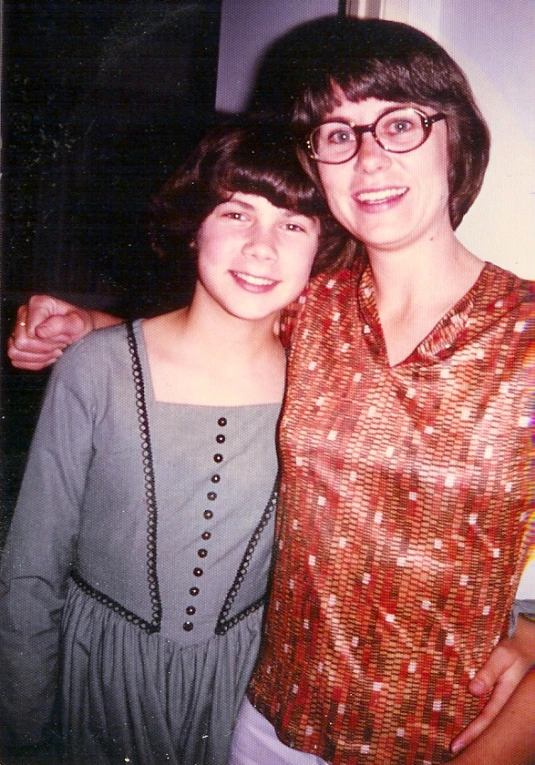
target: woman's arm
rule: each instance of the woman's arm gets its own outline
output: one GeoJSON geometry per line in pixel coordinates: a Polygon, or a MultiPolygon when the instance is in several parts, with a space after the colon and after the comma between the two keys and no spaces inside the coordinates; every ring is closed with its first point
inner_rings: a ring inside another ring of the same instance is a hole
{"type": "Polygon", "coordinates": [[[122,319],[103,312],[83,309],[58,299],[44,295],[32,296],[27,304],[18,309],[16,322],[8,342],[8,354],[14,367],[28,370],[37,371],[53,364],[62,354],[65,348],[92,330],[121,323],[122,319]]]}
{"type": "Polygon", "coordinates": [[[535,670],[531,670],[525,677],[490,725],[470,745],[451,761],[457,765],[535,765],[535,670]]]}
{"type": "Polygon", "coordinates": [[[460,765],[485,764],[527,765],[535,762],[535,641],[535,621],[519,616],[514,634],[500,642],[470,684],[469,689],[474,695],[483,696],[489,693],[489,698],[482,711],[452,743],[452,751],[461,754],[452,761],[460,765]]]}

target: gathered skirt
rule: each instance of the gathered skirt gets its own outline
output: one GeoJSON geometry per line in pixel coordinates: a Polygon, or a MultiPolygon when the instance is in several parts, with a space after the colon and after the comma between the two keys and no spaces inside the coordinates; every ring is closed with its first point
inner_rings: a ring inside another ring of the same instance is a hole
{"type": "Polygon", "coordinates": [[[149,634],[82,591],[71,581],[63,615],[62,638],[62,681],[61,718],[66,762],[78,765],[214,765],[226,765],[235,720],[255,663],[261,635],[262,608],[245,617],[223,635],[211,635],[204,641],[186,647],[158,634],[149,634]]]}

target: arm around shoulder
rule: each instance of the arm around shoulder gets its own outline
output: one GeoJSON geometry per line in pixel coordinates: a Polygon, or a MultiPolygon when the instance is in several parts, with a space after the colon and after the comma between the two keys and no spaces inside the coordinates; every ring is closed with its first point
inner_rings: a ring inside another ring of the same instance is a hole
{"type": "Polygon", "coordinates": [[[22,369],[37,371],[53,364],[67,346],[75,342],[94,329],[98,329],[122,323],[122,319],[101,311],[86,310],[47,295],[35,295],[27,303],[18,309],[17,319],[8,343],[8,354],[13,366],[22,369]]]}

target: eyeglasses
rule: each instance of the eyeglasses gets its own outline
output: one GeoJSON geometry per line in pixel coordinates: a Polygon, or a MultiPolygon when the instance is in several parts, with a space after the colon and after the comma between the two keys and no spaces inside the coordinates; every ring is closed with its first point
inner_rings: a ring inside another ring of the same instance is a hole
{"type": "Polygon", "coordinates": [[[404,153],[412,151],[422,145],[430,135],[433,123],[446,118],[446,114],[440,113],[428,116],[413,107],[395,107],[384,113],[372,124],[361,126],[348,122],[335,120],[322,123],[311,132],[307,142],[308,151],[311,158],[319,162],[330,164],[341,164],[355,157],[361,146],[363,133],[370,132],[378,145],[386,151],[394,153],[404,153]]]}

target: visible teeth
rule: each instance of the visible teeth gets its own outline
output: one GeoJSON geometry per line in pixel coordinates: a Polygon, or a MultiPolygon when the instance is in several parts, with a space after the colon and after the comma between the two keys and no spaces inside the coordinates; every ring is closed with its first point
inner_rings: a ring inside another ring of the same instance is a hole
{"type": "Polygon", "coordinates": [[[236,272],[236,275],[241,279],[253,285],[260,286],[265,286],[273,284],[274,280],[269,279],[255,276],[248,274],[240,272],[236,272]]]}
{"type": "Polygon", "coordinates": [[[400,188],[396,189],[392,189],[376,191],[364,192],[360,193],[357,197],[359,201],[366,202],[382,202],[402,195],[406,192],[407,188],[400,188]]]}

